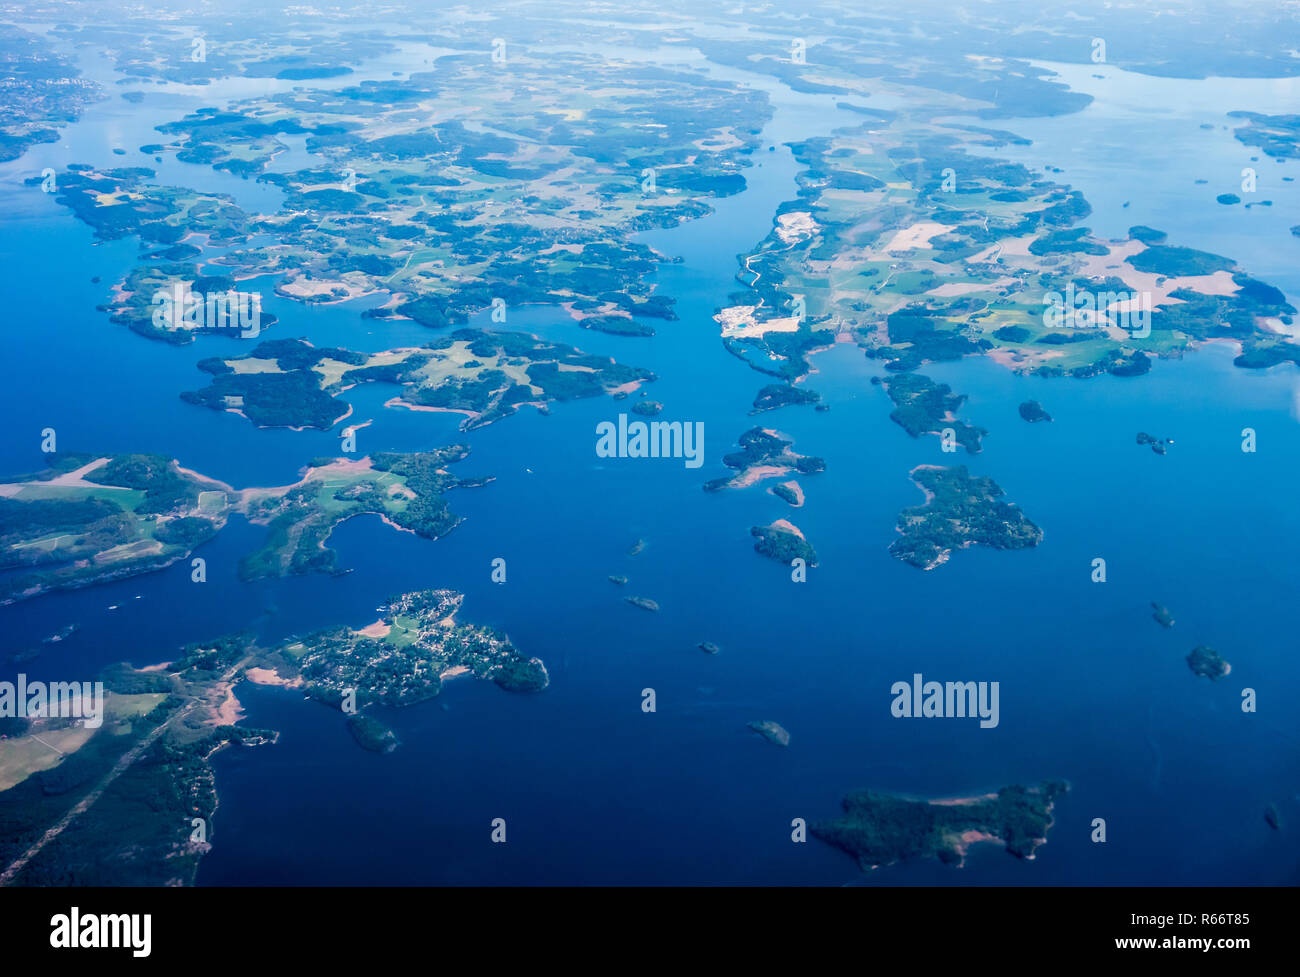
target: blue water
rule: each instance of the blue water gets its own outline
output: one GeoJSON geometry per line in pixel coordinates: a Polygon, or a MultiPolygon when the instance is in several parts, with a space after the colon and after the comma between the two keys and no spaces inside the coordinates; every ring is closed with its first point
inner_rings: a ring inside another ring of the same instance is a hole
{"type": "MultiPolygon", "coordinates": [[[[464,440],[474,451],[455,471],[497,480],[449,496],[465,523],[436,543],[392,531],[370,516],[345,523],[330,540],[350,574],[241,584],[234,569],[263,531],[237,520],[204,549],[209,583],[191,585],[186,567],[0,609],[4,650],[26,649],[70,622],[80,630],[22,667],[30,677],[77,677],[114,660],[165,661],[178,644],[249,626],[268,642],[330,624],[367,624],[385,597],[407,589],[447,586],[466,592],[463,618],[495,626],[549,666],[552,686],[541,696],[510,696],[490,684],[456,679],[436,701],[384,714],[404,745],[383,758],[356,748],[338,714],[289,690],[241,685],[247,723],[281,730],[276,746],[223,752],[215,759],[221,800],[199,883],[842,883],[859,878],[850,859],[819,843],[791,844],[790,819],[834,816],[843,793],[860,786],[942,797],[1058,777],[1072,782],[1047,844],[1030,863],[983,845],[958,873],[934,862],[892,867],[869,877],[877,882],[987,881],[1272,882],[1297,879],[1295,832],[1273,833],[1261,816],[1270,802],[1294,825],[1300,750],[1292,711],[1300,686],[1286,610],[1300,578],[1292,553],[1299,517],[1288,496],[1300,451],[1294,368],[1248,373],[1231,367],[1232,348],[1213,345],[1134,380],[1053,381],[1016,377],[983,358],[927,370],[971,397],[962,415],[990,429],[983,454],[955,459],[997,480],[1047,534],[1038,549],[1003,554],[974,548],[927,575],[888,556],[897,511],[922,499],[906,474],[917,463],[952,463],[934,439],[912,440],[892,422],[871,361],[847,344],[817,356],[809,381],[832,410],[786,409],[753,419],[746,408],[765,379],[722,350],[712,314],[735,288],[736,256],[767,234],[775,207],[795,194],[795,162],[784,147],[756,155],[747,190],[686,227],[643,235],[646,244],[684,260],[657,273],[681,316],[646,339],[587,333],[554,308],[511,309],[508,323],[655,370],[665,418],[705,423],[705,465],[596,458],[594,427],[629,405],[602,399],[559,404],[463,434],[456,415],[383,410],[383,386],[351,391],[362,451],[413,450],[464,440]],[[704,494],[739,433],[756,423],[778,428],[829,463],[826,473],[803,479],[807,505],[794,511],[759,487],[704,494]],[[1001,725],[893,719],[888,688],[912,675],[1001,682],[1001,725]],[[803,585],[753,551],[748,527],[790,517],[816,546],[821,562],[803,585]],[[1233,673],[1216,685],[1191,675],[1182,657],[1201,642],[1221,649],[1233,673]],[[788,750],[767,745],[744,725],[775,718],[793,734],[788,750]],[[1014,408],[1032,396],[1055,416],[1052,425],[1024,425],[1014,408]],[[1133,443],[1138,429],[1176,438],[1165,458],[1133,443]],[[1153,598],[1170,606],[1178,625],[1166,632],[1149,618],[1153,598]],[[623,603],[629,593],[656,599],[659,616],[623,603]],[[1239,711],[1242,687],[1258,689],[1259,713],[1239,711]],[[1239,451],[1242,427],[1258,430],[1259,452],[1239,451]],[[1094,817],[1107,819],[1108,843],[1088,842],[1094,817]],[[489,843],[495,817],[508,820],[508,844],[489,843]],[[508,583],[490,583],[490,561],[507,559],[508,583]],[[1108,560],[1108,583],[1088,579],[1096,556],[1108,560]],[[640,711],[644,688],[656,690],[657,713],[640,711]]],[[[310,458],[337,450],[337,432],[255,431],[240,418],[182,404],[177,392],[202,385],[197,359],[246,351],[237,340],[206,337],[180,350],[138,338],[92,310],[134,256],[135,242],[101,243],[36,190],[5,185],[31,209],[0,226],[0,264],[15,302],[0,378],[0,405],[9,421],[0,467],[9,473],[39,468],[39,430],[55,426],[62,450],[158,451],[238,486],[289,482],[310,458]]],[[[280,321],[270,333],[373,350],[428,339],[421,327],[358,318],[365,302],[316,309],[268,298],[280,321]]],[[[780,95],[763,146],[846,123],[824,100],[780,95]]],[[[199,186],[206,170],[177,163],[177,180],[199,186]]],[[[98,107],[68,133],[102,122],[98,107]]]]}

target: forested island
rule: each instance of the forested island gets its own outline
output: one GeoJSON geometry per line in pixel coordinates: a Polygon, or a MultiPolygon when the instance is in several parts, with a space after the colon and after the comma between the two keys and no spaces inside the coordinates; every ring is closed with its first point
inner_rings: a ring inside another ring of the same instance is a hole
{"type": "Polygon", "coordinates": [[[1208,646],[1197,646],[1186,658],[1189,669],[1195,674],[1215,681],[1227,675],[1231,670],[1230,664],[1214,649],[1208,646]]]}
{"type": "Polygon", "coordinates": [[[750,528],[751,535],[757,539],[754,545],[755,551],[768,558],[788,565],[795,559],[802,559],[808,567],[814,567],[818,565],[817,553],[799,528],[786,520],[778,520],[767,526],[757,526],[750,528]]]}
{"type": "Polygon", "coordinates": [[[789,745],[790,735],[783,726],[772,720],[751,721],[746,726],[771,744],[784,747],[789,745]]]}
{"type": "MultiPolygon", "coordinates": [[[[338,627],[286,642],[259,658],[256,664],[275,673],[281,683],[300,685],[308,697],[343,710],[347,715],[361,715],[367,705],[406,706],[427,700],[440,694],[444,681],[462,673],[489,680],[511,692],[537,692],[546,689],[550,679],[542,660],[520,653],[506,637],[487,627],[457,622],[456,617],[465,597],[451,590],[427,590],[403,594],[389,600],[382,618],[360,630],[338,627]]],[[[375,739],[386,741],[381,727],[372,721],[353,731],[368,749],[375,739]]]]}
{"type": "Polygon", "coordinates": [[[999,549],[1022,549],[1036,546],[1042,540],[1042,530],[1026,517],[1016,505],[1002,500],[1003,490],[991,478],[971,475],[964,466],[946,467],[923,465],[911,470],[912,481],[926,494],[926,504],[905,509],[899,516],[897,526],[900,538],[890,545],[890,551],[896,558],[924,570],[931,570],[947,562],[953,550],[978,545],[999,549]]]}
{"type": "Polygon", "coordinates": [[[1024,401],[1019,405],[1018,412],[1022,419],[1030,423],[1045,422],[1052,422],[1052,417],[1037,400],[1024,401]]]}
{"type": "Polygon", "coordinates": [[[364,354],[338,348],[317,348],[301,338],[262,342],[242,358],[201,360],[197,367],[213,376],[208,388],[181,394],[186,402],[241,414],[258,426],[329,429],[353,410],[339,395],[360,384],[379,381],[397,386],[398,394],[387,404],[415,410],[453,411],[467,415],[461,429],[481,427],[514,413],[519,407],[631,391],[655,377],[649,371],[616,363],[612,358],[587,355],[571,346],[546,342],[525,333],[461,329],[419,347],[364,354]]]}
{"type": "Polygon", "coordinates": [[[953,394],[948,384],[937,384],[928,377],[911,372],[886,377],[882,382],[895,407],[889,417],[915,439],[927,434],[941,435],[945,428],[952,430],[954,443],[962,445],[968,453],[975,454],[981,450],[981,438],[988,434],[987,430],[958,420],[955,413],[967,399],[965,395],[953,394]]]}
{"type": "Polygon", "coordinates": [[[775,430],[756,427],[741,434],[738,440],[740,450],[723,455],[722,461],[724,465],[736,471],[735,475],[716,478],[705,484],[704,489],[711,492],[729,488],[745,488],[766,478],[781,476],[794,472],[806,475],[825,471],[825,460],[817,456],[808,456],[792,451],[793,441],[782,437],[775,430]]]}
{"type": "Polygon", "coordinates": [[[1002,843],[1011,855],[1031,860],[1053,824],[1052,813],[1056,800],[1068,790],[1067,783],[1054,780],[1034,787],[1010,786],[990,795],[933,801],[919,800],[865,790],[852,792],[843,798],[843,816],[809,824],[809,833],[854,857],[863,871],[914,858],[933,857],[960,868],[971,844],[983,842],[1002,843]]]}

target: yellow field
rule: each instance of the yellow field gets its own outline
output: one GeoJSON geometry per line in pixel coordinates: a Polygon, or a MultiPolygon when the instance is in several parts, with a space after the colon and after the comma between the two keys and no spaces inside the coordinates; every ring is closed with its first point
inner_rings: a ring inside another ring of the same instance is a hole
{"type": "Polygon", "coordinates": [[[0,740],[0,791],[6,790],[20,783],[33,774],[56,766],[66,754],[74,753],[97,731],[83,727],[70,727],[0,740]]]}

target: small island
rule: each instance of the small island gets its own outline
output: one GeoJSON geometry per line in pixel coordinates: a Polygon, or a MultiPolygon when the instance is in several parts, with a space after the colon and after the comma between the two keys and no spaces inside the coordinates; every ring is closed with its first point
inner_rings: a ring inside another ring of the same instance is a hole
{"type": "Polygon", "coordinates": [[[820,396],[816,391],[786,384],[771,384],[761,389],[754,399],[750,413],[756,414],[790,405],[815,404],[820,406],[820,396]]]}
{"type": "Polygon", "coordinates": [[[911,470],[912,481],[926,494],[926,504],[907,508],[899,515],[897,527],[900,537],[890,545],[890,553],[898,559],[927,571],[946,563],[953,550],[981,545],[996,549],[1022,549],[1037,546],[1043,536],[1042,530],[1025,516],[1016,505],[1000,500],[1005,493],[991,478],[970,475],[964,465],[951,468],[923,465],[911,470]]]}
{"type": "Polygon", "coordinates": [[[790,741],[790,735],[786,729],[778,723],[770,720],[748,722],[747,726],[768,742],[783,747],[788,746],[790,741]]]}
{"type": "Polygon", "coordinates": [[[348,729],[359,746],[369,751],[384,754],[392,752],[399,744],[394,732],[383,724],[364,714],[356,714],[348,717],[347,723],[348,729]]]}
{"type": "Polygon", "coordinates": [[[805,497],[802,487],[795,481],[791,480],[772,486],[769,490],[772,494],[786,502],[793,507],[798,508],[803,506],[805,497]]]}
{"type": "Polygon", "coordinates": [[[1052,417],[1037,400],[1030,400],[1020,404],[1018,410],[1022,419],[1030,423],[1045,422],[1052,422],[1052,417]]]}
{"type": "Polygon", "coordinates": [[[1152,617],[1165,628],[1169,628],[1175,625],[1175,620],[1167,607],[1162,604],[1153,601],[1151,604],[1153,611],[1152,617]]]}
{"type": "Polygon", "coordinates": [[[1004,845],[1009,853],[1023,859],[1033,859],[1037,848],[1046,842],[1055,801],[1068,790],[1068,784],[1057,780],[1034,787],[1010,786],[988,795],[941,800],[920,800],[866,790],[852,792],[843,799],[844,814],[841,818],[809,824],[810,834],[854,856],[863,871],[914,858],[935,857],[945,863],[960,868],[971,845],[984,842],[1004,845]]]}
{"type": "Polygon", "coordinates": [[[1153,452],[1162,455],[1166,455],[1168,446],[1174,443],[1173,439],[1166,439],[1158,438],[1145,432],[1139,432],[1136,436],[1136,443],[1140,445],[1149,445],[1153,452]]]}
{"type": "Polygon", "coordinates": [[[405,593],[390,600],[382,617],[360,631],[342,627],[315,633],[301,640],[289,640],[255,660],[259,682],[302,688],[307,697],[346,712],[351,733],[363,748],[386,754],[396,747],[396,738],[384,725],[364,714],[367,705],[406,706],[437,697],[446,681],[462,674],[488,680],[508,691],[518,693],[541,692],[550,684],[544,662],[519,652],[506,637],[487,627],[459,622],[455,619],[465,597],[452,590],[428,590],[405,593]]]}
{"type": "Polygon", "coordinates": [[[885,378],[882,382],[895,408],[889,417],[915,439],[927,434],[942,435],[943,429],[950,428],[954,433],[956,443],[962,445],[969,454],[981,452],[981,439],[989,433],[986,429],[957,420],[955,412],[966,402],[966,395],[953,394],[949,385],[936,383],[927,376],[909,373],[885,378]]]}
{"type": "Polygon", "coordinates": [[[743,433],[738,440],[741,450],[726,454],[722,460],[724,465],[734,470],[739,474],[716,478],[705,484],[704,489],[710,492],[731,488],[745,488],[767,478],[787,475],[793,471],[802,474],[814,474],[825,470],[825,460],[819,457],[802,455],[790,450],[794,441],[782,437],[774,430],[755,427],[743,433]]]}
{"type": "Polygon", "coordinates": [[[1216,681],[1230,673],[1232,667],[1219,653],[1209,646],[1197,646],[1186,658],[1188,666],[1194,674],[1208,678],[1212,681],[1216,681]]]}
{"type": "Polygon", "coordinates": [[[649,598],[638,596],[630,596],[625,598],[625,601],[633,606],[655,613],[659,612],[660,608],[658,604],[655,600],[649,598]]]}
{"type": "Polygon", "coordinates": [[[654,400],[640,400],[632,405],[631,410],[635,413],[644,416],[656,416],[662,412],[664,406],[661,402],[654,400]]]}
{"type": "Polygon", "coordinates": [[[751,527],[751,535],[757,538],[754,548],[757,552],[771,559],[788,565],[795,559],[802,559],[808,567],[818,566],[816,551],[806,539],[802,531],[790,522],[781,519],[765,527],[751,527]]]}

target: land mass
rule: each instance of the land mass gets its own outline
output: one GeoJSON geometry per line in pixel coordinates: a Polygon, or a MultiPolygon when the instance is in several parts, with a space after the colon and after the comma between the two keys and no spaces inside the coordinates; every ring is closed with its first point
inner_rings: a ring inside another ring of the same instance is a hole
{"type": "Polygon", "coordinates": [[[206,389],[181,394],[186,402],[239,413],[258,426],[329,429],[353,411],[338,395],[362,383],[379,382],[396,385],[400,391],[386,406],[464,413],[463,430],[480,427],[514,413],[523,404],[535,406],[613,393],[628,393],[655,376],[647,370],[619,365],[612,358],[587,355],[570,346],[546,342],[525,333],[461,329],[423,346],[366,354],[332,348],[316,348],[302,338],[261,342],[246,357],[202,360],[197,366],[214,378],[206,389]]]}
{"type": "Polygon", "coordinates": [[[939,801],[917,800],[866,790],[852,792],[843,799],[844,814],[838,819],[810,823],[810,833],[854,857],[863,871],[913,858],[933,857],[960,868],[970,845],[981,842],[1002,843],[1008,852],[1020,858],[1032,859],[1038,847],[1044,844],[1053,822],[1052,813],[1056,799],[1069,789],[1065,782],[1046,782],[1036,787],[1013,786],[1001,788],[996,794],[939,801]]]}
{"type": "Polygon", "coordinates": [[[924,570],[931,570],[947,562],[953,550],[978,545],[999,549],[1022,549],[1036,546],[1042,540],[1042,530],[1026,517],[1015,504],[1002,501],[1003,491],[991,478],[970,475],[964,466],[946,467],[922,465],[911,470],[912,481],[926,494],[926,504],[905,509],[899,516],[897,526],[900,537],[890,545],[890,551],[896,558],[924,570]]]}
{"type": "Polygon", "coordinates": [[[1212,681],[1216,681],[1230,673],[1232,667],[1216,650],[1207,646],[1197,646],[1186,658],[1188,666],[1194,674],[1208,678],[1212,681]]]}
{"type": "Polygon", "coordinates": [[[484,480],[459,480],[444,467],[463,459],[470,449],[459,445],[413,454],[380,453],[359,459],[316,459],[296,484],[273,488],[238,489],[182,468],[175,460],[148,454],[111,455],[65,454],[51,456],[48,469],[0,485],[0,569],[13,570],[0,585],[0,603],[10,603],[56,589],[76,588],[162,569],[186,557],[217,534],[233,513],[268,528],[263,546],[240,561],[239,574],[245,580],[337,570],[336,553],[325,544],[335,527],[360,514],[377,514],[388,524],[434,540],[460,524],[442,496],[455,487],[482,485],[484,480]]]}

